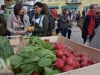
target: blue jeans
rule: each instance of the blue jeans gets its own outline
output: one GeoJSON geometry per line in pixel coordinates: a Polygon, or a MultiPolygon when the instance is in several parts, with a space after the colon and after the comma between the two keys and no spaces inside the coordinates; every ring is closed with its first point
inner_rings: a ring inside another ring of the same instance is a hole
{"type": "Polygon", "coordinates": [[[61,28],[61,32],[62,36],[66,37],[66,35],[68,31],[68,29],[65,29],[61,28]]]}

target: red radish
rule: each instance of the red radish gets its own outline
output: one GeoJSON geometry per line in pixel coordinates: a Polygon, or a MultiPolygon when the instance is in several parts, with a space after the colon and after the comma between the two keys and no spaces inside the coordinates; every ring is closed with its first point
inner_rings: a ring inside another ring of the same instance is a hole
{"type": "Polygon", "coordinates": [[[81,63],[81,67],[84,67],[88,66],[88,63],[84,61],[81,63]]]}
{"type": "Polygon", "coordinates": [[[57,43],[56,46],[57,51],[58,50],[62,50],[62,49],[66,48],[63,44],[57,43]]]}
{"type": "Polygon", "coordinates": [[[88,63],[93,64],[95,62],[90,58],[88,58],[88,63]]]}
{"type": "Polygon", "coordinates": [[[62,72],[66,72],[74,69],[72,66],[68,65],[67,65],[62,68],[62,72]]]}
{"type": "Polygon", "coordinates": [[[76,64],[76,68],[79,68],[80,67],[80,63],[77,61],[74,63],[76,64]]]}
{"type": "Polygon", "coordinates": [[[83,57],[87,55],[85,53],[82,53],[81,52],[80,57],[83,57]]]}
{"type": "Polygon", "coordinates": [[[76,57],[79,57],[79,53],[76,52],[72,54],[76,57]]]}
{"type": "Polygon", "coordinates": [[[33,75],[40,75],[40,72],[35,72],[33,73],[31,74],[33,75]]]}
{"type": "Polygon", "coordinates": [[[64,55],[61,59],[64,61],[67,59],[64,55]]]}
{"type": "Polygon", "coordinates": [[[69,58],[72,58],[74,61],[75,57],[73,55],[69,55],[68,59],[69,58]]]}
{"type": "Polygon", "coordinates": [[[62,50],[57,50],[56,52],[56,56],[59,58],[63,57],[64,54],[62,50]]]}
{"type": "Polygon", "coordinates": [[[64,51],[64,54],[67,58],[70,54],[70,52],[66,51],[64,51]]]}
{"type": "Polygon", "coordinates": [[[81,57],[76,57],[76,61],[81,62],[81,57]]]}
{"type": "Polygon", "coordinates": [[[82,56],[82,61],[88,62],[88,59],[85,55],[83,58],[82,56]]]}
{"type": "Polygon", "coordinates": [[[59,58],[58,58],[55,63],[55,67],[58,69],[62,69],[64,65],[64,61],[59,58]]]}
{"type": "Polygon", "coordinates": [[[76,53],[78,51],[74,50],[70,50],[72,54],[76,53]]]}
{"type": "Polygon", "coordinates": [[[65,61],[65,63],[69,65],[73,65],[74,62],[72,58],[67,58],[65,61]]]}
{"type": "Polygon", "coordinates": [[[44,39],[45,42],[50,42],[50,40],[48,39],[44,39]]]}

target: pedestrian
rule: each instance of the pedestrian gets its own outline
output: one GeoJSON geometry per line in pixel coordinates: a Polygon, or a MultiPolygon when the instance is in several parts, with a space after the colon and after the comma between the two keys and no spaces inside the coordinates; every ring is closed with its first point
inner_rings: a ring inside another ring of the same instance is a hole
{"type": "Polygon", "coordinates": [[[11,13],[11,11],[9,11],[6,5],[2,5],[1,8],[3,10],[3,14],[6,21],[7,21],[9,16],[11,13]]]}
{"type": "Polygon", "coordinates": [[[55,21],[51,13],[50,14],[50,10],[48,8],[47,4],[43,3],[43,5],[45,10],[45,14],[48,18],[48,29],[46,33],[46,36],[50,36],[54,35],[55,31],[55,21]]]}
{"type": "Polygon", "coordinates": [[[58,35],[61,30],[60,26],[61,24],[60,15],[58,15],[57,23],[56,34],[58,35]]]}
{"type": "Polygon", "coordinates": [[[69,12],[69,14],[68,14],[71,19],[72,14],[70,10],[68,10],[69,12]]]}
{"type": "Polygon", "coordinates": [[[31,25],[29,19],[29,17],[27,11],[28,11],[27,8],[24,7],[24,15],[28,20],[28,25],[30,26],[31,25]]]}
{"type": "Polygon", "coordinates": [[[100,11],[98,11],[99,21],[99,23],[97,24],[99,24],[95,32],[95,34],[93,38],[90,43],[90,47],[91,47],[95,48],[100,49],[100,11]]]}
{"type": "Polygon", "coordinates": [[[81,17],[80,13],[78,13],[76,14],[76,18],[77,24],[79,22],[81,17]]]}
{"type": "Polygon", "coordinates": [[[8,30],[7,32],[6,25],[6,21],[2,14],[0,14],[0,36],[7,36],[8,30]]]}
{"type": "Polygon", "coordinates": [[[29,14],[29,19],[31,25],[32,23],[32,19],[35,14],[34,10],[31,10],[29,14]]]}
{"type": "Polygon", "coordinates": [[[97,9],[96,5],[95,4],[91,4],[90,6],[90,10],[87,14],[84,21],[83,27],[84,31],[82,33],[82,37],[84,41],[85,44],[86,40],[86,39],[90,39],[88,40],[91,41],[95,33],[94,34],[95,22],[95,16],[97,9]]]}
{"type": "Polygon", "coordinates": [[[85,16],[85,9],[83,9],[82,14],[82,18],[86,17],[85,16]]]}
{"type": "Polygon", "coordinates": [[[62,37],[63,35],[65,38],[68,31],[68,17],[65,16],[69,15],[65,12],[68,10],[64,9],[60,17],[61,23],[60,25],[62,37]]]}
{"type": "Polygon", "coordinates": [[[28,19],[25,17],[23,11],[24,13],[24,9],[22,4],[18,3],[14,6],[14,13],[11,14],[8,19],[7,24],[7,28],[10,33],[11,36],[18,35],[25,35],[27,31],[27,25],[28,27],[27,23],[28,25],[28,19]]]}
{"type": "Polygon", "coordinates": [[[32,32],[32,35],[35,36],[43,36],[41,37],[46,36],[46,33],[48,29],[48,18],[45,14],[45,9],[43,8],[43,4],[40,2],[36,2],[34,5],[34,10],[36,14],[33,16],[32,22],[32,26],[34,26],[34,28],[32,32]]]}
{"type": "Polygon", "coordinates": [[[52,15],[55,21],[56,21],[57,16],[57,12],[56,9],[52,9],[52,15]]]}

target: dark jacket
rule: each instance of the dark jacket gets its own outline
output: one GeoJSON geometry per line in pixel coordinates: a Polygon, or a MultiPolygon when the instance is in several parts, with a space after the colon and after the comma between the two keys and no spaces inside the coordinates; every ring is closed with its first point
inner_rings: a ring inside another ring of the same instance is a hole
{"type": "Polygon", "coordinates": [[[0,36],[6,36],[7,35],[6,22],[6,21],[2,14],[0,14],[0,36]]]}
{"type": "Polygon", "coordinates": [[[48,29],[46,35],[47,36],[51,36],[52,34],[52,30],[55,29],[55,22],[53,17],[51,16],[53,15],[49,15],[48,18],[48,29]]]}
{"type": "Polygon", "coordinates": [[[32,10],[29,15],[29,19],[30,23],[32,23],[32,19],[35,14],[34,10],[32,10]]]}
{"type": "Polygon", "coordinates": [[[61,21],[60,28],[64,29],[68,29],[68,19],[65,17],[67,16],[61,15],[60,18],[61,21]]]}
{"type": "MultiPolygon", "coordinates": [[[[39,24],[35,22],[35,26],[34,26],[34,22],[32,22],[32,24],[34,27],[34,28],[33,35],[38,36],[42,36],[42,37],[46,36],[46,34],[48,27],[48,17],[45,15],[42,22],[43,26],[42,28],[38,26],[40,25],[39,24]]],[[[35,15],[35,19],[39,18],[38,17],[38,15],[35,15]]]]}

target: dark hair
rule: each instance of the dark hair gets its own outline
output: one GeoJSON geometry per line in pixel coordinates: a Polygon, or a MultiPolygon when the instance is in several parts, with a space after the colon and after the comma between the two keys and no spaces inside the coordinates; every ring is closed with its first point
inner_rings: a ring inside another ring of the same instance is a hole
{"type": "Polygon", "coordinates": [[[49,16],[49,10],[47,4],[43,3],[43,9],[45,9],[44,12],[45,10],[45,15],[49,16]]]}
{"type": "Polygon", "coordinates": [[[41,13],[41,14],[45,14],[45,9],[43,8],[43,4],[41,2],[37,2],[34,4],[34,8],[36,5],[40,8],[42,8],[41,13]]]}
{"type": "Polygon", "coordinates": [[[94,8],[95,4],[91,4],[90,6],[90,10],[94,8]]]}
{"type": "Polygon", "coordinates": [[[1,8],[3,11],[7,6],[6,5],[2,5],[1,8]]]}
{"type": "Polygon", "coordinates": [[[66,13],[67,9],[65,9],[62,11],[63,15],[67,14],[66,13]]]}
{"type": "Polygon", "coordinates": [[[19,12],[23,6],[22,4],[18,3],[14,6],[14,14],[17,15],[19,14],[19,12]]]}

